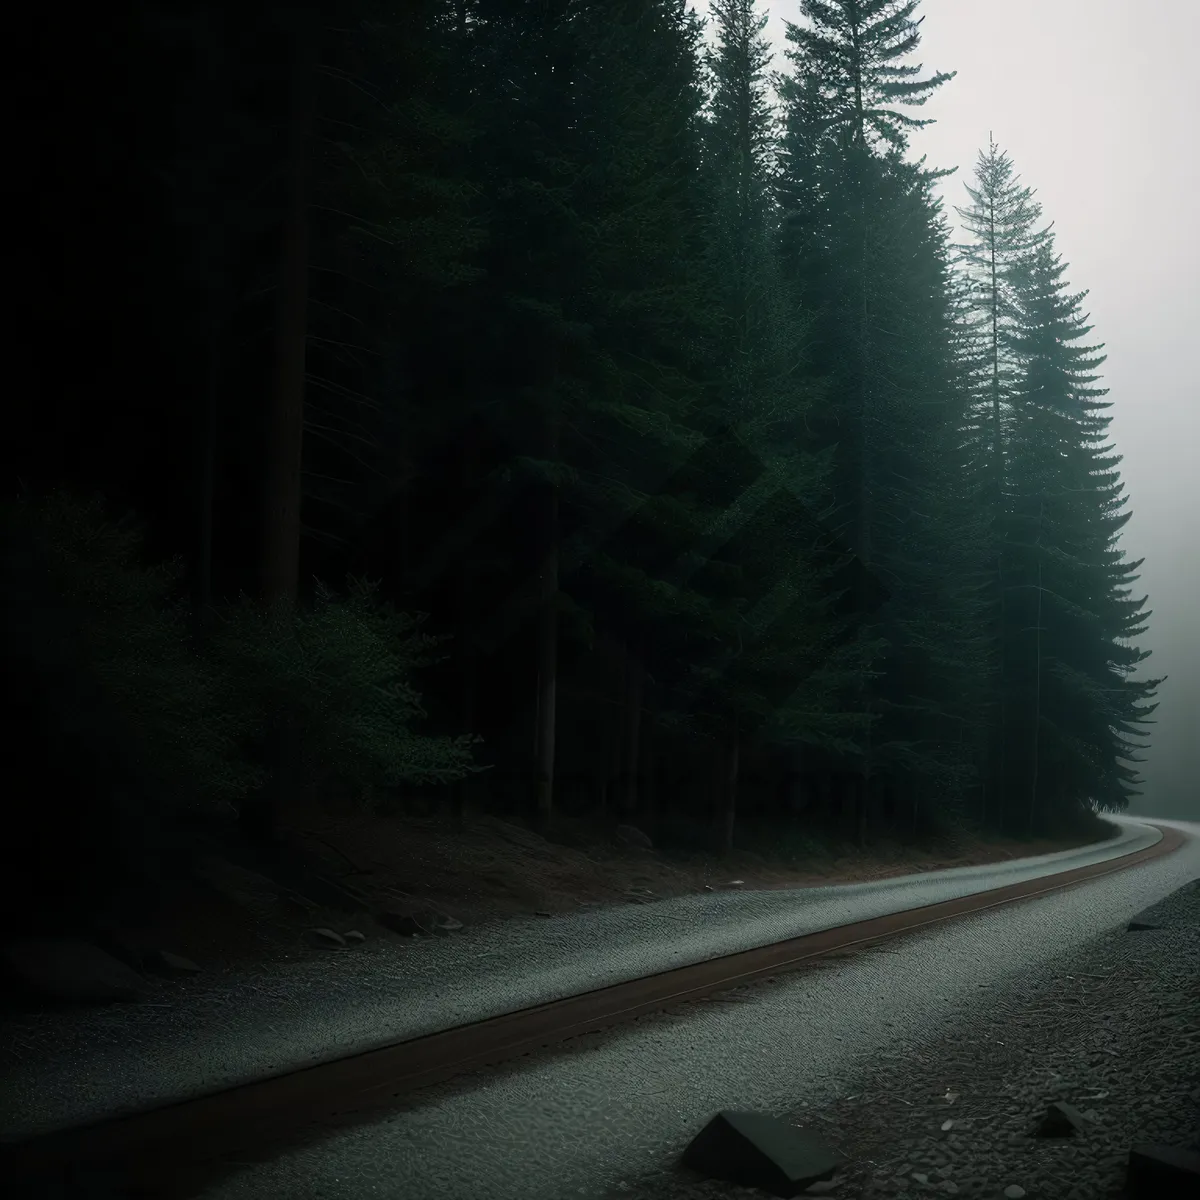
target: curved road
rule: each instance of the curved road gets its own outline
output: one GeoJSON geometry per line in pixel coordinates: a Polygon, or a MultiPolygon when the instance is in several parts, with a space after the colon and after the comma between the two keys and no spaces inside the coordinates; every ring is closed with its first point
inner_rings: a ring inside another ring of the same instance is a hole
{"type": "MultiPolygon", "coordinates": [[[[205,1193],[207,1200],[240,1200],[268,1195],[292,1198],[385,1197],[391,1200],[491,1200],[595,1200],[673,1158],[716,1109],[742,1107],[778,1110],[825,1103],[848,1092],[882,1052],[922,1043],[948,1024],[980,1011],[1015,972],[1034,967],[1052,971],[1056,958],[1126,920],[1200,874],[1200,825],[1164,821],[1190,835],[1180,850],[1168,856],[1057,892],[932,927],[851,958],[782,977],[774,982],[575,1042],[569,1048],[432,1090],[404,1111],[355,1129],[337,1131],[268,1163],[249,1165],[205,1193]]],[[[955,872],[918,886],[978,889],[955,872]]],[[[1137,838],[1137,822],[1122,821],[1127,836],[1137,838]]],[[[914,877],[888,883],[909,889],[910,904],[914,877]]],[[[1023,864],[1004,864],[1004,871],[1034,869],[1023,864]]],[[[874,904],[868,887],[858,901],[874,904]]]]}
{"type": "Polygon", "coordinates": [[[772,891],[711,893],[545,919],[531,918],[480,926],[452,939],[380,944],[349,954],[309,953],[252,975],[224,975],[172,985],[147,1004],[31,1021],[12,1033],[0,1028],[6,1051],[0,1097],[0,1127],[5,1142],[183,1100],[675,968],[898,912],[976,894],[1135,853],[1162,840],[1157,829],[1119,817],[1117,838],[1056,854],[850,885],[772,891]]]}

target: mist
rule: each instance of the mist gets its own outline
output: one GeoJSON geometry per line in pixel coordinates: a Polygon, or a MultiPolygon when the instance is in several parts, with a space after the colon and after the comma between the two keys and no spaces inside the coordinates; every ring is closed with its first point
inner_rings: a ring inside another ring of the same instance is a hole
{"type": "MultiPolygon", "coordinates": [[[[1110,389],[1111,438],[1123,458],[1121,469],[1132,514],[1121,539],[1127,559],[1144,559],[1138,586],[1153,614],[1138,644],[1153,653],[1140,670],[1150,677],[1164,676],[1141,770],[1144,781],[1131,813],[1200,819],[1200,525],[1200,479],[1194,454],[1200,442],[1200,399],[1195,348],[1200,319],[1200,238],[1194,211],[1200,190],[1200,141],[1194,134],[1200,111],[1200,82],[1190,55],[1200,36],[1200,5],[1186,0],[923,0],[915,15],[924,19],[918,59],[927,70],[959,73],[918,114],[937,123],[912,133],[912,152],[933,167],[958,167],[940,186],[948,217],[954,225],[978,154],[991,136],[1010,155],[1024,184],[1034,188],[1054,229],[1072,291],[1090,290],[1085,306],[1095,326],[1089,340],[1106,344],[1103,385],[1110,389]]],[[[768,33],[777,50],[776,69],[784,69],[784,20],[800,21],[798,0],[771,3],[768,33]]]]}

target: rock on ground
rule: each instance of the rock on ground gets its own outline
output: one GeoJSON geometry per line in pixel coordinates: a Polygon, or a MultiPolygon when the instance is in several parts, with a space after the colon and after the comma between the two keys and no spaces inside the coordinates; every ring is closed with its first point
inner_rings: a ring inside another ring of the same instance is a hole
{"type": "MultiPolygon", "coordinates": [[[[1195,881],[1148,911],[1157,929],[1130,933],[1123,926],[1062,961],[1051,980],[1038,968],[1014,976],[1010,987],[996,993],[991,1020],[965,1025],[902,1059],[898,1056],[855,1085],[853,1096],[824,1109],[822,1125],[850,1161],[829,1190],[845,1200],[905,1200],[951,1194],[969,1200],[1113,1200],[1123,1195],[1130,1150],[1134,1142],[1186,1146],[1200,1128],[1200,1104],[1195,1093],[1200,1075],[1200,881],[1195,881]],[[1082,1118],[1070,1136],[1036,1137],[1032,1133],[1055,1104],[1082,1118]]],[[[762,1194],[680,1173],[660,1176],[620,1195],[645,1200],[734,1200],[762,1194]]],[[[811,1108],[790,1118],[812,1120],[811,1108]]]]}

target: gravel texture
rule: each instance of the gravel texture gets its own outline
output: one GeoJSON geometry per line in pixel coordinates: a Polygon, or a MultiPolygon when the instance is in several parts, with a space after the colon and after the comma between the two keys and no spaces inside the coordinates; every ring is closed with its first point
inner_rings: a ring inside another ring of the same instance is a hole
{"type": "Polygon", "coordinates": [[[205,1193],[208,1199],[382,1197],[401,1200],[696,1200],[755,1195],[690,1176],[675,1165],[686,1143],[719,1108],[750,1108],[799,1118],[852,1155],[851,1168],[832,1194],[850,1196],[1000,1195],[1004,1187],[1023,1187],[1031,1200],[1097,1200],[1118,1177],[1130,1139],[1179,1137],[1196,1115],[1181,1107],[1183,1090],[1196,1084],[1198,962],[1195,889],[1164,904],[1170,929],[1125,935],[1127,920],[1200,876],[1200,826],[1179,824],[1193,836],[1176,854],[1074,887],[937,926],[846,958],[652,1016],[604,1034],[579,1038],[559,1050],[430,1090],[399,1111],[353,1128],[333,1129],[266,1162],[240,1167],[205,1193]],[[1036,1144],[1024,1136],[1046,1100],[1060,1095],[1096,1112],[1095,1130],[1070,1143],[1036,1144]],[[949,1118],[972,1123],[942,1132],[949,1118]]]}
{"type": "Polygon", "coordinates": [[[1161,839],[1157,829],[1117,817],[1118,836],[1108,841],[1049,855],[905,876],[868,883],[776,891],[711,893],[548,918],[515,919],[471,928],[451,938],[376,944],[338,953],[298,947],[296,958],[252,973],[226,972],[179,982],[152,982],[142,1004],[69,1014],[7,1015],[0,1021],[0,1128],[8,1140],[162,1104],[670,969],[848,923],[972,894],[1135,852],[1161,839]]]}
{"type": "MultiPolygon", "coordinates": [[[[1130,933],[1119,927],[1058,961],[1049,975],[1042,969],[1022,973],[992,996],[987,1015],[953,1028],[921,1046],[890,1055],[848,1095],[814,1113],[800,1107],[787,1115],[793,1123],[821,1130],[849,1162],[828,1192],[845,1198],[905,1200],[942,1196],[1039,1200],[1096,1200],[1121,1196],[1130,1146],[1137,1141],[1180,1145],[1200,1137],[1200,899],[1200,880],[1195,880],[1150,909],[1161,930],[1130,933]],[[1065,1100],[1086,1117],[1086,1130],[1068,1138],[1036,1138],[1030,1135],[1049,1103],[1065,1100]]],[[[699,1179],[679,1169],[614,1193],[613,1200],[715,1200],[762,1194],[699,1179]]]]}

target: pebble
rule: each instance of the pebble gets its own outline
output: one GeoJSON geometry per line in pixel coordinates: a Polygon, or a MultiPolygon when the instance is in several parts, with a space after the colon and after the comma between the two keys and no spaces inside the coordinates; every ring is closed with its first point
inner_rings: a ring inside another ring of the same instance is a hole
{"type": "Polygon", "coordinates": [[[1005,1187],[1003,1194],[1006,1200],[1021,1200],[1026,1194],[1025,1189],[1019,1185],[1014,1184],[1005,1187]]]}

